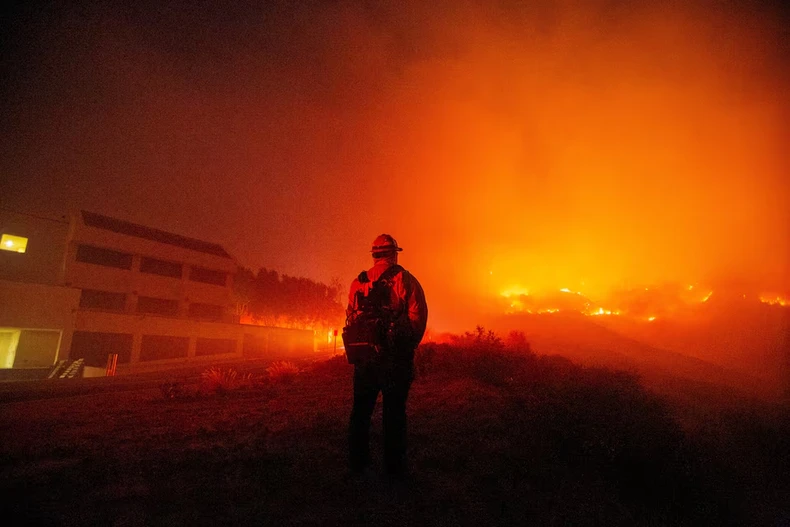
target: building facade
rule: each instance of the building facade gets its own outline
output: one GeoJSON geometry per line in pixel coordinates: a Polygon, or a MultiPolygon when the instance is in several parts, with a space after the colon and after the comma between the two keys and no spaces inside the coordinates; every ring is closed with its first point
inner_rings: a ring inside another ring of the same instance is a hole
{"type": "Polygon", "coordinates": [[[1,247],[0,256],[0,368],[47,368],[64,359],[83,358],[88,368],[104,369],[109,355],[118,354],[118,372],[131,371],[193,361],[307,353],[313,349],[313,332],[278,328],[269,328],[239,324],[233,294],[233,279],[238,263],[219,245],[81,210],[65,218],[49,218],[0,210],[1,247]]]}

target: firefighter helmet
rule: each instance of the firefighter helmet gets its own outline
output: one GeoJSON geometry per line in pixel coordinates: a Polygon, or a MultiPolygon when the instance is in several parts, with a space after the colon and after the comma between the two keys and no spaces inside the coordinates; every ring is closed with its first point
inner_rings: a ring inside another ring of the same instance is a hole
{"type": "Polygon", "coordinates": [[[373,253],[382,253],[399,252],[403,250],[403,249],[399,247],[396,240],[390,234],[381,234],[373,241],[371,251],[373,253]]]}

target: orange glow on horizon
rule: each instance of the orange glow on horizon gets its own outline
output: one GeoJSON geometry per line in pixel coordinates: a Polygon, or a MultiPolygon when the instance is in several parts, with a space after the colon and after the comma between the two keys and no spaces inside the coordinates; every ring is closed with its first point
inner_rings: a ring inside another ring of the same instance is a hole
{"type": "MultiPolygon", "coordinates": [[[[682,287],[658,286],[633,289],[604,297],[599,301],[593,301],[581,292],[575,292],[566,287],[556,290],[562,297],[551,293],[529,294],[527,288],[513,287],[501,293],[501,297],[508,301],[504,313],[514,314],[518,313],[535,314],[574,313],[587,316],[625,316],[653,322],[659,317],[654,313],[643,314],[644,306],[650,306],[666,315],[690,314],[696,306],[706,305],[715,293],[711,290],[702,297],[694,291],[700,288],[691,285],[682,287]],[[562,302],[563,298],[575,300],[562,306],[557,306],[557,302],[562,302]],[[624,308],[611,306],[630,306],[624,308]]],[[[752,305],[757,298],[764,305],[783,307],[790,306],[788,297],[776,294],[748,295],[744,293],[733,294],[728,297],[738,299],[752,305]]]]}
{"type": "Polygon", "coordinates": [[[774,306],[779,306],[786,307],[790,306],[790,300],[789,298],[777,295],[761,295],[759,298],[762,303],[774,306]]]}

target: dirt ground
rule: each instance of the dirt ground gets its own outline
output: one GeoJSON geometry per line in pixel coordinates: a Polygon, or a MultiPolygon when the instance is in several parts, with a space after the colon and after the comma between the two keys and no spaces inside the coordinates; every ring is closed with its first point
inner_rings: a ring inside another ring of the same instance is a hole
{"type": "MultiPolygon", "coordinates": [[[[422,374],[414,383],[409,402],[409,452],[413,478],[407,483],[389,481],[377,470],[361,479],[349,478],[346,469],[346,426],[351,403],[351,368],[336,360],[300,373],[293,381],[260,383],[223,394],[200,393],[195,385],[179,386],[182,395],[167,399],[158,386],[0,403],[0,491],[5,518],[14,518],[13,524],[66,525],[509,525],[687,525],[740,523],[747,512],[755,524],[784,517],[782,487],[773,486],[778,495],[753,497],[764,488],[732,483],[740,472],[714,459],[718,453],[697,454],[659,402],[615,373],[579,377],[569,365],[545,370],[540,382],[515,386],[467,375],[422,374]]],[[[381,412],[378,404],[372,431],[373,459],[381,459],[381,412]]]]}

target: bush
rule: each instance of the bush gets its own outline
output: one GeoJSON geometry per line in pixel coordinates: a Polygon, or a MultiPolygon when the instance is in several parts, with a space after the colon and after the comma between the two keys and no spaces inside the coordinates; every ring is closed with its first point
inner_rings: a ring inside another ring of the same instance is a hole
{"type": "Polygon", "coordinates": [[[520,331],[511,331],[508,335],[504,343],[505,347],[511,351],[529,353],[531,352],[531,347],[524,333],[520,331]]]}
{"type": "Polygon", "coordinates": [[[201,390],[207,393],[215,394],[220,393],[224,393],[235,390],[249,383],[252,378],[250,374],[243,375],[239,375],[235,369],[231,368],[224,369],[216,367],[213,367],[201,373],[201,390]]]}
{"type": "Polygon", "coordinates": [[[271,381],[275,383],[289,383],[293,381],[300,372],[299,368],[294,363],[287,361],[275,361],[266,370],[271,381]]]}
{"type": "Polygon", "coordinates": [[[430,343],[420,346],[415,353],[415,370],[418,375],[442,374],[457,377],[469,377],[491,385],[504,386],[512,383],[525,376],[533,368],[537,358],[532,352],[524,334],[520,332],[514,332],[509,335],[506,344],[494,332],[477,325],[475,332],[467,332],[458,336],[452,336],[449,343],[430,343]]]}
{"type": "Polygon", "coordinates": [[[470,348],[492,350],[504,348],[504,344],[500,338],[491,330],[486,330],[483,326],[477,325],[474,332],[466,332],[461,335],[453,335],[450,339],[452,344],[458,347],[465,348],[470,348]]]}

